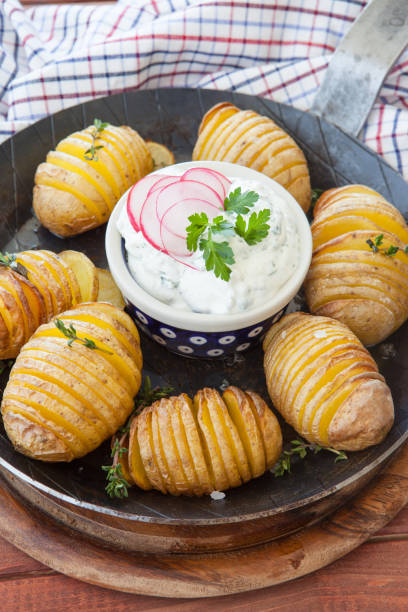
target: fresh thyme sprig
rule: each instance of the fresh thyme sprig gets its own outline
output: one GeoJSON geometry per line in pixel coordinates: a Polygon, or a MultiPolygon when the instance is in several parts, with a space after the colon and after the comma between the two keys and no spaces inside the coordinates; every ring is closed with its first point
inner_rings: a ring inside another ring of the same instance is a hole
{"type": "Polygon", "coordinates": [[[143,386],[136,399],[134,408],[125,425],[118,431],[113,440],[111,451],[111,458],[115,461],[110,465],[101,466],[101,469],[107,473],[106,477],[107,483],[105,490],[108,496],[112,498],[116,497],[122,499],[128,496],[128,490],[130,486],[123,474],[121,465],[119,459],[124,455],[128,453],[128,448],[121,445],[121,440],[129,431],[132,419],[146,407],[160,399],[169,397],[175,390],[170,387],[158,387],[152,388],[150,378],[146,376],[143,386]]]}
{"type": "Polygon", "coordinates": [[[313,209],[317,201],[320,197],[324,191],[324,189],[316,188],[311,190],[311,208],[313,209]]]}
{"type": "Polygon", "coordinates": [[[237,213],[235,225],[221,215],[213,218],[210,222],[206,213],[196,213],[187,218],[191,224],[186,228],[187,236],[187,248],[194,253],[197,249],[202,250],[207,272],[213,270],[215,275],[225,281],[229,281],[232,270],[229,266],[235,262],[234,254],[227,241],[214,240],[214,235],[219,234],[230,236],[236,234],[245,240],[249,245],[253,245],[263,240],[267,235],[270,227],[267,222],[270,218],[270,210],[264,209],[257,213],[253,212],[247,223],[242,215],[248,213],[250,209],[259,198],[258,194],[253,191],[242,192],[239,186],[224,201],[225,211],[237,213]],[[206,232],[206,237],[202,236],[206,232]]]}
{"type": "Polygon", "coordinates": [[[8,267],[12,270],[18,273],[28,279],[28,274],[27,270],[21,263],[17,262],[15,254],[4,253],[0,252],[0,266],[8,267]]]}
{"type": "Polygon", "coordinates": [[[97,150],[102,149],[105,145],[96,145],[96,141],[100,136],[105,128],[108,127],[109,123],[103,122],[99,119],[95,118],[93,125],[93,130],[91,134],[92,138],[92,143],[89,149],[85,150],[84,157],[85,159],[91,161],[98,161],[97,150]]]}
{"type": "Polygon", "coordinates": [[[367,243],[374,253],[381,253],[387,256],[393,257],[400,251],[408,255],[408,244],[403,248],[399,247],[395,245],[391,245],[387,248],[383,247],[384,234],[379,234],[373,239],[375,240],[370,239],[366,240],[366,244],[367,243]]]}
{"type": "Polygon", "coordinates": [[[275,477],[279,477],[291,472],[291,460],[292,456],[297,456],[301,459],[305,458],[309,450],[316,454],[322,450],[325,450],[333,453],[336,455],[335,462],[348,459],[348,457],[344,451],[340,451],[330,447],[323,447],[319,445],[306,442],[302,440],[296,439],[291,441],[292,447],[288,450],[284,450],[281,455],[273,470],[275,477]]]}
{"type": "Polygon", "coordinates": [[[121,465],[118,461],[118,463],[107,466],[101,466],[103,471],[107,472],[106,478],[108,482],[105,488],[105,490],[109,497],[113,498],[115,497],[121,499],[128,497],[128,490],[130,486],[126,479],[124,477],[122,471],[121,465]]]}
{"type": "Polygon", "coordinates": [[[68,338],[67,346],[72,346],[73,342],[77,341],[85,345],[87,348],[100,351],[108,354],[112,354],[114,353],[103,348],[96,345],[94,341],[85,337],[81,338],[77,336],[76,329],[71,322],[68,328],[67,328],[64,323],[61,319],[55,319],[54,323],[57,328],[64,336],[68,338]]]}

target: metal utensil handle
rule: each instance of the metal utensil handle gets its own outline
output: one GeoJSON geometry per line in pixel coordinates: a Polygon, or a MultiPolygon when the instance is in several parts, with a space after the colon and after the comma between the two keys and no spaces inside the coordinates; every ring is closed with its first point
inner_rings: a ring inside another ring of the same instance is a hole
{"type": "Polygon", "coordinates": [[[343,38],[332,57],[323,81],[310,111],[321,116],[343,129],[346,133],[357,136],[361,129],[373,105],[377,95],[388,72],[408,43],[408,0],[371,0],[343,38]]]}

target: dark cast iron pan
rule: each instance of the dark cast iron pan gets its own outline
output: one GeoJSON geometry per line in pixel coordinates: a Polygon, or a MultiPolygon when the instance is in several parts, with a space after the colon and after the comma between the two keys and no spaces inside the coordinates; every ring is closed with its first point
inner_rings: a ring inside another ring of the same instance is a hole
{"type": "MultiPolygon", "coordinates": [[[[33,179],[36,167],[61,138],[88,125],[97,117],[117,125],[126,124],[138,130],[143,137],[163,143],[173,151],[177,162],[190,160],[200,121],[206,110],[218,102],[230,101],[242,109],[251,109],[268,116],[295,138],[305,154],[309,165],[312,186],[325,189],[352,183],[360,183],[370,186],[396,205],[407,218],[408,212],[408,185],[386,162],[356,139],[315,114],[305,112],[261,98],[228,92],[186,89],[163,89],[152,91],[132,91],[99,99],[67,109],[34,124],[0,145],[0,249],[12,252],[33,248],[56,250],[75,249],[85,252],[98,266],[106,267],[104,244],[105,226],[78,237],[62,240],[52,235],[37,222],[31,210],[33,179]]],[[[178,525],[218,525],[288,513],[302,513],[320,500],[337,499],[337,505],[343,500],[342,493],[365,483],[403,443],[408,436],[408,325],[404,324],[391,338],[371,350],[391,389],[396,409],[396,419],[393,428],[382,443],[365,451],[350,454],[347,461],[334,463],[331,453],[321,452],[295,464],[291,473],[280,479],[269,473],[238,488],[227,491],[225,499],[217,502],[207,496],[199,499],[166,496],[154,491],[146,492],[133,488],[125,500],[110,500],[105,493],[105,475],[99,467],[110,462],[109,442],[85,457],[68,464],[48,464],[32,460],[14,451],[3,430],[0,431],[0,467],[4,474],[76,509],[125,520],[178,525]]],[[[170,385],[178,392],[193,393],[204,386],[220,387],[231,384],[257,391],[268,401],[262,366],[262,352],[260,348],[229,361],[203,362],[175,356],[143,336],[144,374],[151,377],[153,384],[170,385]]],[[[284,439],[287,443],[298,435],[282,422],[284,439]]],[[[299,296],[291,307],[305,308],[299,296]]],[[[6,371],[0,380],[1,389],[7,383],[6,371]]],[[[326,513],[329,505],[322,504],[326,513]]]]}

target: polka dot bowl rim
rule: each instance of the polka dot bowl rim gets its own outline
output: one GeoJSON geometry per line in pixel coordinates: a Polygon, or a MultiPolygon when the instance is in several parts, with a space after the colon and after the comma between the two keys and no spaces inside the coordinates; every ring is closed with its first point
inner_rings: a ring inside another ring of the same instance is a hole
{"type": "Polygon", "coordinates": [[[157,321],[186,330],[204,332],[223,332],[232,331],[260,323],[278,312],[290,302],[299,290],[309,269],[312,253],[312,238],[309,223],[306,216],[292,195],[274,180],[254,170],[228,162],[200,161],[179,163],[156,171],[151,174],[170,174],[174,168],[176,172],[181,173],[193,167],[204,167],[216,170],[230,177],[257,180],[283,199],[291,212],[291,218],[295,221],[299,235],[300,253],[298,266],[294,274],[272,298],[261,305],[244,312],[221,314],[207,314],[178,310],[156,299],[147,292],[134,280],[129,271],[122,247],[122,238],[117,228],[117,222],[123,207],[126,205],[128,190],[119,200],[112,213],[107,226],[105,242],[106,254],[110,270],[121,292],[128,301],[157,321]]]}

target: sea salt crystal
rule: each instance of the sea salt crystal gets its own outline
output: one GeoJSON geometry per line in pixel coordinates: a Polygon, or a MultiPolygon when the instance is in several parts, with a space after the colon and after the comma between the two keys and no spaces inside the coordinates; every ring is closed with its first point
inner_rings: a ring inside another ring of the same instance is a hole
{"type": "Polygon", "coordinates": [[[287,332],[285,331],[283,331],[281,335],[283,339],[285,339],[287,335],[287,332]]]}
{"type": "Polygon", "coordinates": [[[318,330],[314,332],[314,337],[319,338],[323,338],[327,337],[327,331],[325,330],[318,330]]]}
{"type": "Polygon", "coordinates": [[[220,500],[225,498],[226,496],[227,495],[223,492],[219,491],[213,491],[210,495],[210,497],[214,500],[220,500]]]}

